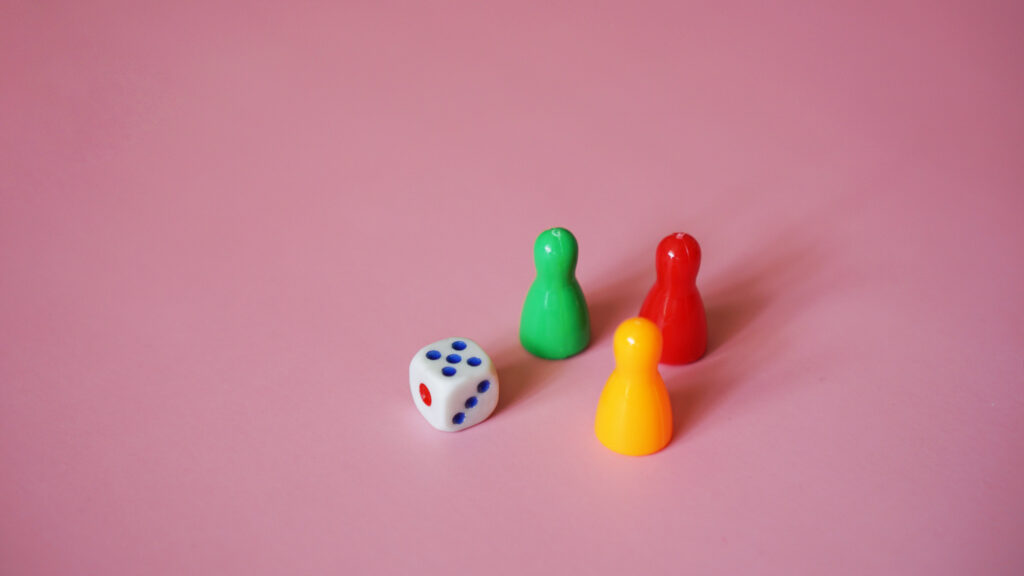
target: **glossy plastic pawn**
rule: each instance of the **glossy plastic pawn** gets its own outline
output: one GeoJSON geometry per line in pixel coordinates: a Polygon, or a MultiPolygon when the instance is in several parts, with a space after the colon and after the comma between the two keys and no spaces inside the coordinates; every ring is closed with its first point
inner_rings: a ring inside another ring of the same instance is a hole
{"type": "Polygon", "coordinates": [[[672,410],[668,392],[657,368],[662,349],[662,337],[656,325],[645,318],[632,318],[623,322],[617,329],[614,336],[614,351],[616,366],[600,395],[595,422],[595,435],[606,447],[618,453],[637,456],[655,453],[665,447],[671,439],[673,430],[672,410]]]}
{"type": "Polygon", "coordinates": [[[528,292],[522,311],[520,326],[520,341],[525,349],[536,356],[549,359],[563,359],[579,353],[588,345],[590,337],[590,324],[588,307],[582,290],[575,276],[575,272],[578,256],[578,244],[571,232],[563,228],[554,228],[545,231],[538,236],[534,246],[534,257],[537,275],[528,292]]]}
{"type": "Polygon", "coordinates": [[[673,365],[692,363],[704,356],[707,346],[707,325],[705,309],[701,296],[696,286],[696,280],[701,261],[701,249],[696,240],[688,234],[677,233],[668,236],[659,243],[656,253],[656,264],[657,280],[649,292],[641,308],[640,316],[651,320],[661,329],[663,340],[662,363],[673,365]]]}

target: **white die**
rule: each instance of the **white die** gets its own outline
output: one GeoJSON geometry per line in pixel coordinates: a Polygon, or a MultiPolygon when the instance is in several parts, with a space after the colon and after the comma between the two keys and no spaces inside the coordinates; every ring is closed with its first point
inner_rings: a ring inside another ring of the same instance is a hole
{"type": "Polygon", "coordinates": [[[478,344],[466,338],[450,338],[435,342],[421,349],[413,358],[410,364],[410,388],[415,405],[427,421],[439,431],[458,431],[482,422],[492,413],[498,402],[499,383],[496,371],[490,359],[478,344]]]}

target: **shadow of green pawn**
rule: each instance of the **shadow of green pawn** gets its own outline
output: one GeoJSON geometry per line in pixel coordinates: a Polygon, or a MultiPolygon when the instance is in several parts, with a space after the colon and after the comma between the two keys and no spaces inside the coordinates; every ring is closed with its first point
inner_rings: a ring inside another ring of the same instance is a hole
{"type": "Polygon", "coordinates": [[[586,348],[590,339],[590,320],[586,300],[575,275],[578,253],[578,244],[572,233],[565,228],[552,228],[541,233],[534,244],[534,258],[537,275],[528,292],[522,311],[520,327],[520,340],[524,348],[533,355],[548,359],[563,359],[574,355],[586,348]]]}

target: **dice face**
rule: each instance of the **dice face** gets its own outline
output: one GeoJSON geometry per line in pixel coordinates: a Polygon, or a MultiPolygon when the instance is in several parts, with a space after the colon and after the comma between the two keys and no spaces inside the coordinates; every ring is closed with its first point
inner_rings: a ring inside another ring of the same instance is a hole
{"type": "Polygon", "coordinates": [[[491,414],[497,405],[499,388],[497,373],[490,359],[478,344],[466,338],[451,338],[435,342],[421,349],[413,358],[410,364],[410,387],[414,403],[426,420],[436,429],[444,431],[458,431],[482,422],[491,414]]]}

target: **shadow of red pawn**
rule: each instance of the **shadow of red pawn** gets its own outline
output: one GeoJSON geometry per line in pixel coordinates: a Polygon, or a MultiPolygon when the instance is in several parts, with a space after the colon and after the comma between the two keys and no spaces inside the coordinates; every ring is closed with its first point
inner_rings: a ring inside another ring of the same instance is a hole
{"type": "Polygon", "coordinates": [[[707,324],[704,304],[695,283],[701,260],[701,249],[696,240],[688,234],[676,233],[664,238],[658,245],[656,255],[656,267],[657,279],[647,296],[639,315],[654,322],[661,329],[663,337],[663,348],[661,363],[675,365],[692,363],[701,358],[707,349],[707,324]]]}

